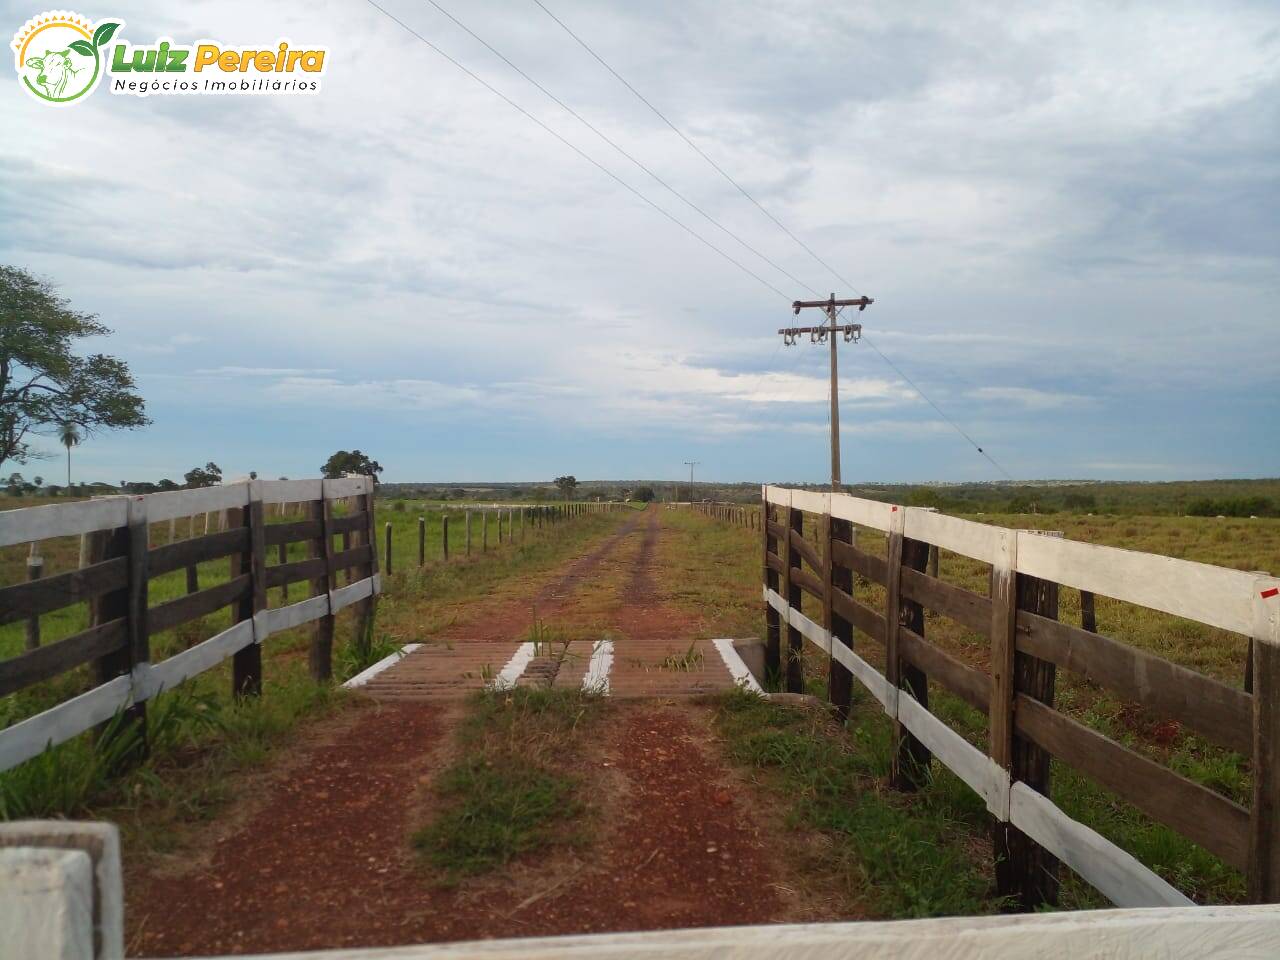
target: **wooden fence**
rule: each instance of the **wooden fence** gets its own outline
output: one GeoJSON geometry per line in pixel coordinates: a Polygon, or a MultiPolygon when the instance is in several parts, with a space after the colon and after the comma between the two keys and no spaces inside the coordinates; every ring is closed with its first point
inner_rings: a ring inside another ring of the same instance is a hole
{"type": "Polygon", "coordinates": [[[930,759],[935,757],[982,797],[995,820],[993,841],[998,891],[1030,908],[1056,899],[1059,860],[1121,907],[1189,904],[1189,899],[1114,843],[1068,816],[1048,799],[1050,757],[1067,765],[1245,873],[1253,902],[1280,902],[1280,581],[1272,577],[959,519],[935,512],[834,494],[766,486],[760,510],[733,505],[701,504],[701,511],[748,526],[761,516],[768,670],[794,692],[802,690],[801,653],[806,638],[829,657],[829,694],[834,706],[847,716],[854,676],[869,690],[894,722],[893,785],[911,791],[923,782],[930,759]],[[1054,706],[1056,668],[1083,675],[1105,689],[1185,725],[1213,743],[1249,758],[1253,801],[1248,809],[1070,718],[1054,706]],[[1095,593],[1225,630],[1248,639],[1251,677],[1243,691],[1091,630],[1095,593]],[[924,638],[926,608],[981,636],[990,645],[988,671],[965,663],[924,638]],[[928,681],[932,680],[988,717],[987,750],[975,746],[929,711],[928,681]],[[939,579],[936,557],[940,549],[990,565],[990,589],[986,596],[939,579]],[[1059,586],[1079,589],[1086,626],[1069,625],[1057,619],[1059,586]],[[855,597],[854,574],[884,588],[884,608],[875,610],[855,597]],[[886,557],[857,547],[855,524],[887,536],[886,557]],[[855,631],[883,649],[883,675],[856,652],[855,631]],[[800,612],[805,593],[821,604],[821,623],[800,612]],[[804,537],[804,515],[815,517],[818,543],[804,537]]]}
{"type": "MultiPolygon", "coordinates": [[[[469,508],[445,508],[440,511],[439,557],[448,563],[452,544],[455,557],[459,552],[450,537],[451,520],[456,534],[461,528],[462,556],[471,557],[473,548],[473,514],[479,517],[479,551],[484,552],[489,549],[490,516],[496,517],[496,545],[524,542],[527,528],[536,530],[572,519],[626,509],[626,504],[615,502],[572,502],[557,504],[533,505],[479,504],[469,508]]],[[[418,516],[417,521],[417,566],[425,566],[428,561],[427,516],[418,516]]],[[[393,554],[394,524],[388,520],[385,525],[383,570],[389,575],[394,571],[393,554]]]]}
{"type": "Polygon", "coordinates": [[[313,622],[317,624],[310,652],[311,671],[319,680],[330,677],[335,616],[355,603],[362,630],[370,622],[380,585],[373,517],[373,480],[364,476],[332,480],[253,481],[140,496],[120,496],[0,512],[0,548],[70,536],[87,536],[87,553],[80,568],[0,589],[0,625],[28,619],[88,601],[91,623],[85,631],[0,661],[0,695],[8,695],[86,664],[91,667],[92,687],[86,692],[0,730],[0,770],[7,769],[122,713],[145,735],[146,701],[231,657],[235,695],[256,696],[261,690],[263,642],[272,634],[313,622]],[[150,637],[230,606],[234,625],[158,663],[151,663],[150,637]],[[174,518],[226,512],[225,529],[179,541],[172,539],[174,518]],[[149,580],[187,569],[187,594],[152,606],[148,601],[149,580]],[[310,583],[310,599],[270,609],[267,590],[301,581],[310,583]],[[226,557],[231,573],[228,581],[200,590],[196,573],[199,563],[226,557]],[[292,503],[306,509],[304,519],[266,523],[266,511],[272,504],[283,517],[292,503]],[[170,543],[151,547],[153,526],[170,521],[170,543]],[[285,563],[288,543],[309,544],[308,558],[285,563]],[[281,562],[267,566],[267,548],[279,545],[281,562]],[[339,517],[334,510],[336,501],[347,501],[352,508],[339,517]],[[346,585],[338,586],[338,575],[346,571],[346,585]]]}

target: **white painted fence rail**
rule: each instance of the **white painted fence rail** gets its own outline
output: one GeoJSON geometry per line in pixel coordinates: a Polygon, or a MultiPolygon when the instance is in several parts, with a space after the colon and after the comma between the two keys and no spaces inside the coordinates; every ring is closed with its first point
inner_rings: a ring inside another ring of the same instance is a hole
{"type": "MultiPolygon", "coordinates": [[[[251,646],[261,645],[273,634],[334,616],[339,610],[381,593],[381,577],[376,571],[376,536],[371,519],[366,530],[371,575],[284,607],[260,609],[225,630],[161,662],[133,661],[128,672],[66,701],[0,730],[0,770],[8,769],[107,720],[121,710],[147,700],[219,664],[251,646]]],[[[360,497],[371,516],[373,481],[370,477],[349,477],[335,480],[245,481],[220,486],[136,496],[121,496],[0,512],[0,546],[110,530],[135,525],[142,531],[140,549],[147,553],[147,529],[152,523],[228,509],[247,509],[259,504],[321,502],[360,497]]],[[[258,559],[245,570],[253,579],[255,594],[265,598],[266,564],[258,559]]],[[[130,576],[147,580],[146,565],[131,567],[130,576]]],[[[0,661],[0,672],[32,654],[0,661]]],[[[257,529],[252,536],[260,545],[264,530],[257,529]]],[[[34,653],[38,658],[54,647],[56,643],[34,653]]],[[[69,593],[68,604],[80,599],[69,593]]]]}

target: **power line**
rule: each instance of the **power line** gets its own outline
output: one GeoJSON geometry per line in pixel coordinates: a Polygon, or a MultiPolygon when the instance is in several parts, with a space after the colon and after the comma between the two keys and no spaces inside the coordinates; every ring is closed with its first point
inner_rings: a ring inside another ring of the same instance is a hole
{"type": "Polygon", "coordinates": [[[540,127],[666,218],[733,265],[787,301],[792,300],[788,295],[678,219],[552,128],[451,56],[422,34],[383,7],[375,0],[366,0],[366,2],[510,106],[522,115],[540,127]]]}
{"type": "Polygon", "coordinates": [[[541,92],[585,126],[589,130],[694,211],[757,257],[799,286],[808,286],[771,258],[758,250],[737,234],[722,224],[602,131],[525,71],[435,0],[426,1],[541,92]]]}
{"type": "MultiPolygon", "coordinates": [[[[678,136],[739,192],[816,261],[848,288],[861,296],[861,291],[810,247],[769,211],[744,187],[679,128],[658,108],[629,82],[584,40],[539,0],[532,1],[678,136]]],[[[864,337],[868,345],[949,425],[1005,476],[1011,480],[1009,473],[930,398],[895,364],[872,343],[864,337]]],[[[817,290],[801,282],[799,284],[817,295],[817,290]]]]}
{"type": "Polygon", "coordinates": [[[954,421],[944,413],[938,405],[921,391],[915,383],[868,338],[864,335],[862,339],[875,352],[923,399],[955,430],[966,440],[1001,473],[1010,481],[1015,480],[1012,476],[964,430],[954,421]]]}
{"type": "MultiPolygon", "coordinates": [[[[539,0],[532,0],[543,11],[645,105],[760,211],[802,248],[817,262],[845,285],[861,296],[861,292],[841,275],[761,204],[735,179],[718,164],[621,75],[589,45],[552,12],[539,0]]],[[[805,284],[800,284],[816,294],[817,290],[805,284]]]]}

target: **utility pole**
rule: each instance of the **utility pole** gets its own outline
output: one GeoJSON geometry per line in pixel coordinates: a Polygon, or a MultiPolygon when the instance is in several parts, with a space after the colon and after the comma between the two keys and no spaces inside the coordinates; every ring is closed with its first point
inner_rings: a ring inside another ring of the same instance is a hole
{"type": "Polygon", "coordinates": [[[694,489],[693,485],[694,471],[694,467],[701,464],[699,461],[684,461],[685,465],[689,466],[690,470],[690,505],[692,505],[694,501],[694,489]]]}
{"type": "Polygon", "coordinates": [[[814,327],[795,327],[779,329],[778,333],[784,337],[784,344],[788,346],[794,345],[802,334],[809,334],[811,343],[819,344],[830,341],[830,406],[831,486],[833,491],[838,491],[841,483],[837,347],[835,332],[842,332],[845,343],[856,343],[861,337],[862,325],[858,323],[837,324],[837,318],[844,307],[857,306],[860,313],[875,300],[864,296],[854,299],[836,299],[834,292],[828,300],[806,301],[795,301],[792,306],[797,316],[803,308],[821,308],[827,316],[827,324],[814,327]]]}

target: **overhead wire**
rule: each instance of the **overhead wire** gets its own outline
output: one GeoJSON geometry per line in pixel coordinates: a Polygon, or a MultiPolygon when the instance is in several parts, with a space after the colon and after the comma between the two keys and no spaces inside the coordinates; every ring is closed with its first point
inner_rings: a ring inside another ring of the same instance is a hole
{"type": "MultiPolygon", "coordinates": [[[[755,197],[678,127],[656,106],[627,80],[589,44],[556,15],[540,0],[531,0],[551,19],[664,123],[669,128],[762,213],[848,289],[861,296],[861,292],[846,278],[761,204],[755,197]]],[[[862,338],[883,361],[892,369],[950,426],[1008,479],[1013,480],[1008,471],[950,417],[909,377],[868,338],[864,332],[862,338]]],[[[820,296],[814,288],[798,280],[799,285],[820,296]]]]}
{"type": "Polygon", "coordinates": [[[808,287],[804,283],[770,257],[758,250],[739,235],[727,227],[674,187],[666,180],[592,123],[585,117],[520,67],[499,50],[469,27],[436,0],[425,0],[433,7],[492,53],[523,78],[582,124],[589,130],[695,212],[751,253],[799,286],[808,287]]]}
{"type": "Polygon", "coordinates": [[[374,0],[366,0],[366,2],[485,88],[608,176],[635,196],[720,256],[788,302],[792,299],[780,289],[701,235],[570,141],[554,129],[450,55],[425,36],[374,0]]]}

